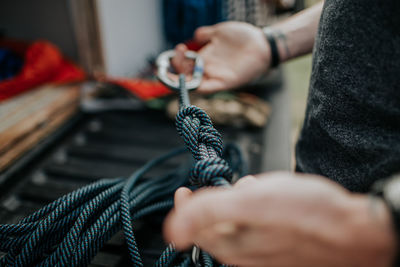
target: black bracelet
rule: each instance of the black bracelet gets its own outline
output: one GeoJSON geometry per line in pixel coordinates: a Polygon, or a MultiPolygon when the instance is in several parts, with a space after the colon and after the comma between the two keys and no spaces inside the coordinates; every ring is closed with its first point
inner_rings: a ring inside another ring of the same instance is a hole
{"type": "Polygon", "coordinates": [[[276,40],[274,36],[274,34],[272,30],[268,28],[264,28],[263,31],[266,38],[270,46],[271,52],[271,63],[270,67],[273,68],[277,67],[279,65],[280,61],[280,57],[278,49],[276,40]]]}

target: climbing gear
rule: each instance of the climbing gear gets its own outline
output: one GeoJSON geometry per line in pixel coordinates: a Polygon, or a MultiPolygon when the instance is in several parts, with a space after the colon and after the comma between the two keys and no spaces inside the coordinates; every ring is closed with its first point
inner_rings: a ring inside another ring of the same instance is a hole
{"type": "MultiPolygon", "coordinates": [[[[192,80],[190,81],[191,85],[190,89],[186,83],[186,74],[179,74],[178,85],[173,80],[169,78],[168,70],[171,70],[170,61],[175,54],[176,53],[172,50],[162,53],[157,60],[158,70],[158,76],[159,80],[168,86],[173,90],[179,90],[179,102],[180,110],[182,110],[190,107],[189,90],[194,90],[200,85],[202,76],[202,66],[203,64],[200,57],[195,53],[191,51],[187,51],[185,54],[186,57],[195,60],[195,63],[192,80]],[[199,65],[201,65],[201,70],[199,66],[199,65]]],[[[197,245],[193,246],[191,256],[192,262],[196,267],[200,267],[199,260],[201,250],[197,245]]],[[[177,115],[176,126],[179,133],[185,141],[188,147],[192,143],[195,136],[190,137],[187,142],[185,138],[189,136],[179,130],[182,128],[180,126],[184,122],[178,121],[178,116],[177,115]]],[[[192,128],[199,128],[201,122],[194,116],[191,118],[187,118],[188,123],[192,119],[197,124],[193,125],[187,123],[185,129],[190,129],[187,134],[193,133],[192,128]]],[[[219,146],[218,139],[220,139],[219,133],[215,131],[215,133],[209,132],[207,138],[216,140],[219,146]]],[[[204,121],[206,127],[214,129],[211,124],[211,120],[207,121],[204,121]]],[[[210,145],[210,154],[215,157],[215,153],[210,145]]],[[[198,168],[207,170],[207,164],[198,168]]],[[[204,118],[208,117],[202,109],[201,112],[204,118]]],[[[224,168],[229,169],[229,166],[224,166],[221,164],[220,168],[224,168]]],[[[196,184],[196,180],[192,180],[192,184],[196,184]]],[[[215,168],[214,171],[220,171],[219,169],[215,168]]],[[[205,159],[209,155],[203,155],[205,159]]],[[[203,144],[203,149],[207,145],[203,144]]],[[[222,142],[219,143],[222,147],[222,142]]]]}
{"type": "MultiPolygon", "coordinates": [[[[114,234],[122,228],[132,266],[141,267],[143,264],[134,235],[132,221],[158,211],[168,211],[173,205],[173,193],[179,187],[188,185],[187,172],[184,166],[159,178],[151,179],[143,179],[144,175],[153,168],[174,157],[183,154],[186,149],[178,148],[149,162],[127,178],[103,179],[68,194],[49,204],[16,224],[6,224],[0,225],[0,250],[7,253],[0,261],[0,266],[87,266],[99,250],[114,234]]],[[[240,177],[244,176],[243,160],[238,150],[231,145],[223,148],[221,135],[212,125],[211,121],[207,114],[202,110],[185,102],[177,115],[176,127],[196,162],[191,168],[189,181],[195,186],[229,186],[233,173],[237,171],[240,177]]],[[[179,266],[191,266],[190,254],[175,251],[173,246],[169,245],[156,263],[156,267],[179,266]]],[[[217,266],[209,254],[194,248],[192,262],[196,266],[217,266]]],[[[185,88],[183,82],[185,78],[181,75],[181,87],[185,88]]]]}
{"type": "Polygon", "coordinates": [[[195,266],[196,267],[202,266],[201,265],[199,261],[200,253],[201,253],[201,249],[197,246],[195,245],[194,247],[193,245],[192,252],[191,256],[192,262],[195,266]]]}
{"type": "MultiPolygon", "coordinates": [[[[157,69],[157,76],[160,81],[165,85],[171,89],[176,91],[180,91],[180,84],[178,80],[173,80],[168,74],[172,69],[170,61],[175,55],[175,50],[169,50],[164,52],[159,55],[156,61],[157,69]]],[[[191,81],[186,82],[185,87],[188,90],[193,90],[198,88],[201,82],[203,74],[203,68],[204,64],[202,59],[198,55],[198,54],[192,51],[186,51],[185,56],[186,58],[194,60],[194,67],[191,81]]]]}
{"type": "Polygon", "coordinates": [[[179,86],[180,104],[181,108],[186,107],[190,106],[190,102],[188,90],[186,86],[186,76],[182,74],[180,74],[179,77],[179,86]]]}

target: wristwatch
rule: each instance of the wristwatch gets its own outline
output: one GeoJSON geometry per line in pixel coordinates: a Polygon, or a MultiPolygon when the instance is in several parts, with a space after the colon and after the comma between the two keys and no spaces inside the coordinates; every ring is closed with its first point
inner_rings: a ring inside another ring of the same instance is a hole
{"type": "MultiPolygon", "coordinates": [[[[400,241],[400,173],[395,175],[394,175],[389,178],[377,181],[372,188],[372,194],[381,197],[386,204],[389,209],[391,213],[396,235],[398,241],[400,241]]],[[[395,267],[400,267],[400,249],[399,247],[396,256],[395,267]]]]}

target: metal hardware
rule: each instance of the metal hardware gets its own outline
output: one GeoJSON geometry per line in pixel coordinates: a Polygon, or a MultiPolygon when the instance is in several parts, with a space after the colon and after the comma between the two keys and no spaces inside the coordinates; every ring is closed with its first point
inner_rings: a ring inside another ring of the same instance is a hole
{"type": "MultiPolygon", "coordinates": [[[[171,69],[171,60],[175,55],[175,50],[169,50],[164,52],[159,55],[156,61],[157,68],[158,68],[157,72],[157,76],[160,81],[165,85],[171,89],[176,91],[180,91],[180,82],[177,80],[173,80],[168,74],[171,69]]],[[[186,81],[186,86],[187,90],[193,90],[198,88],[201,82],[203,75],[203,68],[204,64],[203,61],[197,53],[192,51],[186,51],[185,54],[186,58],[193,59],[194,61],[194,67],[191,81],[186,81]]]]}

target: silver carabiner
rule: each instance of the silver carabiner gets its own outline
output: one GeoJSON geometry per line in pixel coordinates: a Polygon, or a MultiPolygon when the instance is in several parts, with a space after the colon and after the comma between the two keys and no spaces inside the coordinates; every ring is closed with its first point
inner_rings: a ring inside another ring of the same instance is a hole
{"type": "MultiPolygon", "coordinates": [[[[171,68],[171,60],[175,55],[175,50],[169,50],[162,53],[158,56],[156,61],[157,69],[157,76],[160,81],[165,85],[171,89],[176,91],[180,91],[180,84],[178,79],[174,80],[167,75],[171,68]]],[[[186,86],[185,84],[187,90],[193,90],[198,88],[201,82],[203,75],[204,64],[202,59],[196,52],[192,51],[185,51],[185,57],[194,60],[194,67],[191,81],[186,81],[186,86]]]]}
{"type": "Polygon", "coordinates": [[[191,257],[192,259],[192,263],[197,267],[201,267],[200,260],[200,255],[201,249],[197,246],[195,245],[194,247],[193,245],[191,257]]]}

